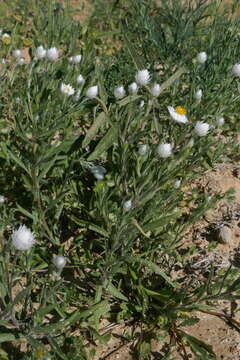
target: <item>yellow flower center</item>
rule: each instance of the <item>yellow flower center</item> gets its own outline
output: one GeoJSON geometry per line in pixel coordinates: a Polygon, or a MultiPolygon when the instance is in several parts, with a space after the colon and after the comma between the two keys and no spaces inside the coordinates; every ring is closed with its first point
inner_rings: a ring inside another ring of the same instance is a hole
{"type": "Polygon", "coordinates": [[[176,110],[177,114],[182,115],[186,115],[186,111],[184,107],[180,106],[177,106],[175,109],[175,112],[176,110]]]}

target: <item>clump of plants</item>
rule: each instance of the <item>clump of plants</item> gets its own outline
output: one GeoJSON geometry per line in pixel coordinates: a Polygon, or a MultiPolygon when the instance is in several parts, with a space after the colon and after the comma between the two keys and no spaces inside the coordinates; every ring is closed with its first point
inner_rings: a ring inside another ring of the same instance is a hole
{"type": "MultiPolygon", "coordinates": [[[[239,281],[237,268],[231,265],[227,270],[216,268],[213,264],[206,280],[196,286],[176,269],[182,270],[194,251],[194,246],[183,255],[181,251],[185,232],[222,198],[231,198],[232,193],[214,195],[194,189],[187,191],[195,178],[203,176],[205,170],[236,154],[239,146],[230,140],[236,135],[237,109],[239,105],[238,87],[240,68],[236,52],[230,53],[238,41],[237,24],[231,26],[227,51],[223,54],[214,41],[219,37],[220,16],[213,12],[214,31],[209,35],[201,21],[198,29],[193,20],[197,10],[188,8],[187,19],[191,22],[190,34],[198,40],[183,48],[186,56],[177,58],[169,42],[173,35],[166,35],[151,43],[166,41],[164,60],[171,59],[167,66],[152,48],[155,57],[146,58],[131,41],[134,34],[129,28],[121,34],[122,47],[119,51],[128,59],[131,69],[126,78],[121,61],[114,55],[99,54],[94,43],[95,39],[70,17],[72,9],[59,3],[44,1],[39,5],[29,0],[27,4],[34,5],[31,14],[32,33],[27,58],[18,34],[18,25],[8,24],[9,28],[1,32],[0,155],[1,172],[0,179],[0,247],[0,356],[7,359],[93,359],[96,351],[92,345],[96,342],[106,344],[111,336],[111,327],[122,322],[136,330],[126,339],[132,345],[133,353],[138,359],[151,359],[151,340],[158,340],[160,348],[165,343],[165,359],[171,359],[176,348],[181,356],[187,360],[189,349],[200,359],[216,359],[211,347],[182,329],[199,321],[194,310],[218,316],[237,329],[239,325],[233,317],[216,311],[217,300],[224,299],[231,301],[239,298],[239,281]],[[107,330],[101,326],[103,319],[108,319],[110,325],[107,330]]],[[[175,1],[169,8],[163,4],[174,17],[175,1]]],[[[171,25],[162,22],[163,32],[171,25]]],[[[180,46],[176,33],[173,44],[180,46]]],[[[138,20],[142,21],[139,13],[133,7],[138,20]]],[[[140,8],[147,10],[143,1],[140,8]]],[[[196,6],[202,9],[202,0],[196,6]]]]}

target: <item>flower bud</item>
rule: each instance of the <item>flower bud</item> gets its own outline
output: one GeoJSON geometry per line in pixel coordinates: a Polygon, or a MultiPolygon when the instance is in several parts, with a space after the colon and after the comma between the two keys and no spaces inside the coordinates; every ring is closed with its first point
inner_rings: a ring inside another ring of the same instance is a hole
{"type": "Polygon", "coordinates": [[[195,126],[194,130],[196,134],[197,135],[201,137],[205,136],[207,135],[210,128],[210,125],[207,123],[201,122],[197,122],[195,126]]]}
{"type": "Polygon", "coordinates": [[[136,79],[137,84],[142,85],[147,85],[149,83],[150,79],[149,71],[147,69],[143,69],[143,70],[138,71],[135,76],[135,81],[136,79]]]}
{"type": "Polygon", "coordinates": [[[146,144],[139,144],[138,147],[138,151],[139,155],[143,156],[147,154],[148,150],[148,145],[146,144]]]}
{"type": "Polygon", "coordinates": [[[60,255],[55,255],[54,253],[53,258],[53,263],[58,270],[62,270],[65,266],[67,261],[65,257],[60,255]]]}
{"type": "Polygon", "coordinates": [[[98,86],[96,85],[97,86],[93,86],[89,88],[88,89],[86,93],[86,96],[91,99],[95,98],[96,96],[97,98],[98,92],[98,86]]]}
{"type": "Polygon", "coordinates": [[[13,57],[18,58],[19,58],[23,55],[22,54],[21,50],[17,49],[15,51],[14,49],[12,53],[13,57]]]}
{"type": "Polygon", "coordinates": [[[46,55],[47,57],[50,61],[54,61],[58,59],[59,55],[59,50],[55,47],[51,47],[51,48],[47,50],[46,55]]]}
{"type": "Polygon", "coordinates": [[[194,96],[197,101],[201,101],[203,93],[201,89],[198,89],[194,94],[194,96]]]}
{"type": "Polygon", "coordinates": [[[155,84],[151,89],[151,92],[152,96],[157,97],[159,96],[161,92],[161,88],[159,84],[155,84]]]}
{"type": "Polygon", "coordinates": [[[5,201],[6,200],[4,196],[2,195],[0,195],[0,204],[3,204],[5,201]]]}
{"type": "Polygon", "coordinates": [[[119,86],[115,88],[114,91],[114,95],[116,99],[122,99],[125,95],[125,90],[123,86],[119,86]]]}
{"type": "Polygon", "coordinates": [[[207,59],[207,55],[206,52],[201,52],[197,54],[197,62],[201,64],[205,63],[207,59]]]}
{"type": "Polygon", "coordinates": [[[172,145],[169,143],[162,143],[164,144],[160,144],[157,149],[158,155],[162,158],[166,158],[172,155],[172,145]]]}
{"type": "Polygon", "coordinates": [[[129,94],[130,94],[132,95],[137,93],[138,91],[138,86],[136,82],[131,83],[128,87],[129,94]]]}
{"type": "Polygon", "coordinates": [[[218,126],[223,126],[225,122],[225,119],[222,117],[221,117],[217,119],[217,122],[218,126]]]}
{"type": "Polygon", "coordinates": [[[238,77],[240,77],[240,63],[238,63],[234,65],[232,69],[234,75],[238,77]]]}
{"type": "Polygon", "coordinates": [[[47,52],[42,45],[41,45],[37,47],[36,50],[36,55],[37,59],[42,59],[46,57],[47,52]]]}
{"type": "Polygon", "coordinates": [[[124,211],[129,211],[132,207],[132,200],[131,199],[129,200],[124,202],[123,207],[124,211]]]}
{"type": "Polygon", "coordinates": [[[85,80],[81,74],[77,77],[77,82],[78,84],[82,84],[86,81],[85,80]]]}

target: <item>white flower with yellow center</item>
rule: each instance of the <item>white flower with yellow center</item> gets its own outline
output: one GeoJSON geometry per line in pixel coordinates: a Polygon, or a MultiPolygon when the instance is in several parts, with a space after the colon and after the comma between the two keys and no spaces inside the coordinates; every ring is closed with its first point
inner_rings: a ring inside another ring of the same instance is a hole
{"type": "Polygon", "coordinates": [[[33,246],[35,242],[34,233],[32,233],[30,229],[28,229],[25,225],[21,225],[18,229],[18,230],[13,231],[12,236],[12,238],[13,246],[18,250],[24,251],[29,249],[33,246]]]}
{"type": "Polygon", "coordinates": [[[186,115],[186,111],[184,107],[180,106],[178,106],[175,108],[171,106],[169,106],[167,107],[170,115],[173,120],[178,123],[182,123],[184,124],[188,122],[187,116],[186,115]]]}
{"type": "Polygon", "coordinates": [[[62,93],[68,96],[70,96],[74,94],[75,93],[75,89],[69,84],[66,84],[62,83],[60,89],[62,93]]]}

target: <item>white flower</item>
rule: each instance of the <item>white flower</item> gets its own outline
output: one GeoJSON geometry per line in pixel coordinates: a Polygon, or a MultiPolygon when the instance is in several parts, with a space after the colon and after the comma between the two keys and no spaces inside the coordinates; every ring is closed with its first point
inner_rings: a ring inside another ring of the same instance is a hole
{"type": "Polygon", "coordinates": [[[167,107],[170,115],[173,120],[178,123],[184,123],[184,124],[188,122],[187,116],[186,115],[186,111],[184,107],[178,106],[175,109],[171,106],[169,106],[167,107]]]}
{"type": "Polygon", "coordinates": [[[81,61],[82,57],[80,54],[78,55],[73,56],[73,58],[72,62],[75,64],[79,64],[81,61]]]}
{"type": "Polygon", "coordinates": [[[103,180],[105,175],[107,171],[103,166],[97,165],[96,166],[92,166],[90,169],[90,170],[94,176],[97,180],[103,180]]]}
{"type": "Polygon", "coordinates": [[[21,57],[20,59],[19,57],[17,61],[18,65],[24,65],[26,63],[24,58],[21,57]]]}
{"type": "Polygon", "coordinates": [[[130,94],[132,95],[137,93],[138,91],[138,86],[136,82],[131,83],[128,87],[129,94],[130,94]]]}
{"type": "Polygon", "coordinates": [[[35,242],[34,233],[24,225],[21,225],[18,229],[18,230],[13,231],[12,236],[13,245],[17,250],[21,250],[22,251],[30,249],[34,244],[35,242]]]}
{"type": "Polygon", "coordinates": [[[163,144],[158,145],[157,150],[158,153],[161,158],[167,158],[167,157],[171,156],[172,152],[172,145],[169,143],[161,143],[163,144]]]}
{"type": "Polygon", "coordinates": [[[47,49],[46,51],[42,45],[41,45],[37,47],[36,50],[36,56],[38,59],[42,59],[45,58],[47,54],[47,49]]]}
{"type": "Polygon", "coordinates": [[[122,85],[117,87],[114,89],[114,95],[116,99],[122,99],[125,95],[125,90],[123,86],[122,85]]]}
{"type": "Polygon", "coordinates": [[[201,137],[207,135],[210,128],[210,125],[208,123],[200,122],[198,121],[195,126],[194,130],[197,135],[201,137]]]}
{"type": "Polygon", "coordinates": [[[234,75],[240,77],[240,63],[238,63],[234,65],[232,69],[234,75]]]}
{"type": "Polygon", "coordinates": [[[181,185],[181,180],[176,180],[174,183],[174,187],[177,188],[179,188],[181,185]]]}
{"type": "Polygon", "coordinates": [[[152,88],[151,87],[151,92],[152,96],[157,97],[159,96],[161,92],[161,88],[159,84],[154,84],[152,88]]]}
{"type": "Polygon", "coordinates": [[[123,203],[123,207],[124,211],[129,211],[132,207],[132,200],[130,200],[132,199],[128,200],[123,203]]]}
{"type": "Polygon", "coordinates": [[[5,201],[6,200],[4,196],[2,195],[0,195],[0,204],[3,204],[5,201]]]}
{"type": "Polygon", "coordinates": [[[21,50],[17,49],[15,51],[14,49],[12,53],[13,57],[18,58],[19,58],[23,55],[22,54],[21,50]]]}
{"type": "Polygon", "coordinates": [[[201,101],[203,93],[201,89],[198,89],[194,94],[194,96],[197,101],[201,101]]]}
{"type": "Polygon", "coordinates": [[[1,59],[1,64],[5,65],[6,63],[6,59],[4,58],[1,59]]]}
{"type": "Polygon", "coordinates": [[[55,47],[50,47],[52,48],[48,49],[46,55],[49,60],[54,61],[58,59],[59,55],[59,50],[55,47]]]}
{"type": "Polygon", "coordinates": [[[147,154],[148,150],[148,145],[146,144],[142,144],[138,145],[138,151],[139,155],[143,156],[143,155],[147,154]]]}
{"type": "Polygon", "coordinates": [[[66,257],[59,255],[55,255],[54,253],[53,258],[53,263],[58,270],[62,270],[65,266],[67,262],[66,257]]]}
{"type": "Polygon", "coordinates": [[[21,100],[18,96],[16,99],[16,103],[18,104],[21,103],[21,100]]]}
{"type": "Polygon", "coordinates": [[[226,120],[222,117],[221,117],[217,119],[217,123],[219,127],[220,126],[224,125],[225,121],[226,120]]]}
{"type": "Polygon", "coordinates": [[[93,86],[89,88],[88,89],[86,93],[86,96],[91,99],[95,98],[96,96],[97,98],[98,92],[98,86],[96,85],[94,86],[93,86]]]}
{"type": "Polygon", "coordinates": [[[145,104],[144,100],[141,100],[139,107],[142,108],[144,105],[145,104]]]}
{"type": "Polygon", "coordinates": [[[143,69],[143,70],[138,71],[135,76],[135,81],[136,79],[137,84],[142,85],[147,85],[149,83],[150,79],[150,75],[148,70],[147,69],[143,69]]]}
{"type": "Polygon", "coordinates": [[[75,93],[75,89],[69,84],[66,84],[62,83],[60,89],[62,93],[68,96],[70,96],[74,94],[75,93]]]}
{"type": "Polygon", "coordinates": [[[197,54],[197,62],[201,64],[205,63],[207,59],[207,55],[206,52],[201,52],[197,54]]]}
{"type": "Polygon", "coordinates": [[[81,74],[77,77],[77,82],[78,84],[82,84],[86,81],[85,80],[81,74]]]}

